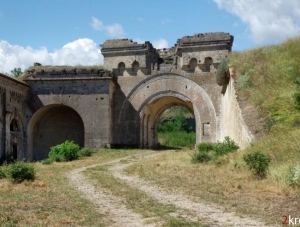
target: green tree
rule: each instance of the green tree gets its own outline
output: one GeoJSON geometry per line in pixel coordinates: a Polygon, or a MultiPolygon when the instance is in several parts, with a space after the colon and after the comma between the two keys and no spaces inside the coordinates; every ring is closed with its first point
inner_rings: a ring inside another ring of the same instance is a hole
{"type": "Polygon", "coordinates": [[[22,72],[21,68],[13,68],[15,69],[11,70],[11,75],[14,77],[19,77],[22,73],[22,72]]]}

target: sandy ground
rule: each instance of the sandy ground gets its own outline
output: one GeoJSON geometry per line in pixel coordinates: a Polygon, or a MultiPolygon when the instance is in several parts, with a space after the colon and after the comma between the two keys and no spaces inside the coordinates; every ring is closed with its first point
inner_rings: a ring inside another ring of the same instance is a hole
{"type": "Polygon", "coordinates": [[[93,181],[85,177],[82,172],[87,169],[99,166],[112,165],[109,170],[115,178],[125,182],[131,186],[136,188],[144,192],[149,196],[166,205],[174,205],[177,209],[177,211],[171,215],[178,216],[183,216],[191,221],[200,220],[203,225],[208,226],[266,226],[263,222],[249,218],[244,217],[240,217],[233,213],[226,212],[224,208],[213,204],[209,204],[200,202],[195,202],[199,199],[192,198],[175,191],[168,191],[151,184],[151,183],[133,176],[128,176],[122,171],[127,167],[141,159],[149,158],[157,154],[153,154],[149,155],[134,155],[104,163],[88,166],[74,170],[67,175],[71,185],[81,192],[85,197],[95,204],[99,213],[104,214],[110,226],[127,227],[142,227],[161,226],[161,223],[155,223],[147,224],[147,219],[129,209],[122,203],[120,199],[112,195],[112,193],[106,189],[95,189],[93,181]],[[121,160],[127,160],[125,165],[121,160]]]}

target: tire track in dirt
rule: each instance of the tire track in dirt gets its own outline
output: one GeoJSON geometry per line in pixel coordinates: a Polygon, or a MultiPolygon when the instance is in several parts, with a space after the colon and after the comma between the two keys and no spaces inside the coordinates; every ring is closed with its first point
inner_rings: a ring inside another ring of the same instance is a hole
{"type": "Polygon", "coordinates": [[[68,174],[68,178],[70,183],[73,187],[79,191],[89,200],[96,205],[99,213],[103,214],[107,223],[110,223],[109,226],[116,227],[156,227],[152,224],[146,224],[143,222],[147,219],[143,219],[139,214],[135,213],[128,209],[126,207],[118,198],[112,195],[110,191],[103,189],[95,188],[93,181],[85,177],[82,172],[89,168],[117,163],[125,158],[121,158],[109,162],[93,165],[88,166],[73,170],[68,174]]]}
{"type": "Polygon", "coordinates": [[[99,212],[108,216],[108,219],[115,223],[110,226],[134,227],[153,226],[160,226],[153,224],[145,224],[143,218],[138,214],[126,208],[124,204],[116,197],[111,195],[110,191],[103,189],[95,188],[93,182],[83,176],[82,172],[87,169],[99,166],[109,165],[113,164],[114,165],[107,170],[116,178],[125,182],[131,186],[136,188],[144,192],[149,196],[166,205],[173,205],[180,211],[176,214],[182,214],[182,212],[187,211],[186,218],[190,219],[195,222],[195,217],[205,221],[201,224],[206,224],[210,226],[266,226],[263,222],[249,218],[240,217],[232,213],[225,212],[224,208],[216,205],[194,202],[193,198],[181,194],[168,191],[153,185],[149,182],[136,177],[126,175],[123,170],[136,162],[138,160],[131,160],[131,163],[128,162],[131,158],[138,157],[143,159],[152,157],[158,154],[157,153],[148,155],[142,154],[129,156],[104,163],[92,165],[74,170],[67,175],[72,185],[81,192],[91,201],[99,207],[99,212]],[[127,159],[127,164],[121,162],[127,159]]]}

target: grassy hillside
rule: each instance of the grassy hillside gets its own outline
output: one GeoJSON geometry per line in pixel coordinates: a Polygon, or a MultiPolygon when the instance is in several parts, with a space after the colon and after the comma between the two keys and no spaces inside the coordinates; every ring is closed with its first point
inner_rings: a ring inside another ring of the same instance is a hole
{"type": "Polygon", "coordinates": [[[263,128],[266,133],[265,137],[255,142],[252,146],[245,150],[245,152],[260,151],[270,156],[272,160],[270,164],[269,175],[268,177],[283,186],[288,186],[291,182],[291,168],[300,176],[300,63],[300,37],[290,40],[278,46],[273,46],[263,47],[238,53],[231,53],[229,57],[229,64],[234,67],[237,74],[237,84],[238,96],[243,97],[248,100],[249,104],[255,105],[259,112],[260,116],[266,119],[263,128]]]}

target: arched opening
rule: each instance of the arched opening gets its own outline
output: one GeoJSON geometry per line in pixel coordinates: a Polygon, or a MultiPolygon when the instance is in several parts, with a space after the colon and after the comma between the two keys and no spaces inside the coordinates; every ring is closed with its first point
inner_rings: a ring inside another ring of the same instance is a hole
{"type": "Polygon", "coordinates": [[[13,160],[17,160],[18,158],[18,151],[19,151],[18,147],[21,143],[21,137],[20,139],[21,134],[20,131],[21,127],[18,122],[17,119],[13,118],[10,124],[10,138],[11,142],[10,149],[10,156],[13,160]]]}
{"type": "Polygon", "coordinates": [[[125,63],[124,62],[120,62],[118,65],[119,76],[120,74],[122,77],[125,70],[125,63]]]}
{"type": "Polygon", "coordinates": [[[210,57],[206,57],[205,60],[205,71],[210,71],[210,67],[213,63],[213,59],[210,57]]]}
{"type": "Polygon", "coordinates": [[[179,94],[172,94],[171,93],[164,95],[155,97],[146,103],[140,113],[141,119],[141,135],[140,139],[142,148],[151,148],[155,149],[165,147],[193,147],[196,143],[196,124],[194,116],[194,108],[192,103],[183,96],[179,94]],[[189,118],[193,119],[193,125],[189,128],[188,121],[189,118]],[[190,140],[188,142],[183,140],[190,140]]]}
{"type": "Polygon", "coordinates": [[[42,108],[36,112],[30,121],[28,128],[29,138],[29,160],[39,160],[47,158],[51,147],[61,143],[65,142],[66,140],[73,141],[81,146],[84,146],[84,127],[83,122],[81,118],[77,112],[71,108],[67,106],[61,105],[50,105],[42,108]]]}
{"type": "Polygon", "coordinates": [[[124,101],[121,109],[118,114],[118,125],[128,130],[124,130],[117,139],[113,141],[113,143],[119,145],[130,143],[138,145],[142,148],[156,148],[158,141],[156,127],[162,113],[167,109],[173,106],[183,106],[190,110],[193,114],[196,122],[196,143],[205,142],[216,142],[219,138],[218,130],[219,126],[217,121],[216,112],[213,101],[209,95],[201,86],[190,79],[184,76],[176,74],[158,74],[147,78],[139,83],[128,95],[124,101]],[[131,122],[137,122],[134,124],[131,122]],[[133,113],[129,115],[128,113],[133,113]]]}
{"type": "Polygon", "coordinates": [[[159,147],[163,148],[164,147],[171,147],[175,148],[182,147],[187,147],[192,148],[196,143],[196,124],[195,119],[193,114],[190,110],[183,106],[172,106],[166,110],[162,113],[159,120],[157,124],[157,129],[158,141],[159,147]]]}
{"type": "Polygon", "coordinates": [[[191,60],[190,58],[189,65],[188,66],[191,71],[194,72],[196,68],[198,63],[197,64],[197,59],[196,58],[192,58],[191,60]]]}
{"type": "Polygon", "coordinates": [[[137,73],[139,69],[139,63],[136,61],[134,61],[132,65],[132,71],[133,75],[137,75],[137,73]]]}
{"type": "Polygon", "coordinates": [[[16,119],[13,119],[11,122],[10,127],[10,131],[13,132],[18,132],[19,130],[19,128],[18,123],[16,119]]]}

